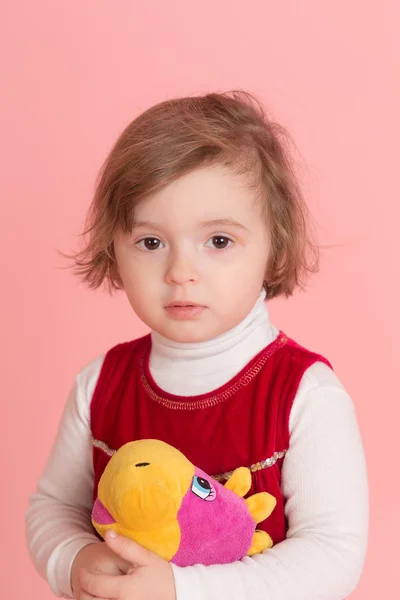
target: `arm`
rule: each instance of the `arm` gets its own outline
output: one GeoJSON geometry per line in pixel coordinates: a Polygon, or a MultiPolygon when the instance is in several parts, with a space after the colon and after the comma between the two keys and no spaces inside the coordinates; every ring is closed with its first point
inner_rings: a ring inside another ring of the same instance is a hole
{"type": "Polygon", "coordinates": [[[92,504],[93,482],[92,453],[89,414],[90,402],[102,363],[101,357],[89,364],[77,377],[68,399],[53,448],[35,494],[31,497],[26,517],[26,532],[29,550],[36,569],[47,580],[54,594],[64,597],[72,597],[70,574],[72,564],[79,551],[88,544],[100,542],[93,530],[90,519],[92,504]]]}
{"type": "Polygon", "coordinates": [[[317,363],[306,372],[297,393],[291,415],[290,428],[290,446],[285,458],[282,471],[282,490],[287,501],[285,509],[289,527],[287,539],[261,555],[228,565],[181,567],[173,566],[177,596],[177,600],[216,600],[222,597],[231,600],[331,600],[341,600],[351,593],[357,585],[363,566],[366,549],[368,521],[368,497],[365,460],[352,402],[333,372],[322,363],[317,363]]]}

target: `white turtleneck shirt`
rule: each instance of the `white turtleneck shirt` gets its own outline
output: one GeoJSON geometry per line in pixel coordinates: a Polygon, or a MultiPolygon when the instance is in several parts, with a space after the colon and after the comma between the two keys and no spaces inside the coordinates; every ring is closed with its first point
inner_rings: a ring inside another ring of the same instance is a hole
{"type": "MultiPolygon", "coordinates": [[[[343,600],[355,589],[361,573],[366,551],[368,523],[368,495],[365,459],[352,401],[333,371],[322,362],[317,362],[305,372],[296,395],[290,417],[290,444],[282,466],[281,483],[288,526],[287,539],[262,554],[227,565],[180,567],[173,565],[177,600],[343,600]]],[[[90,426],[90,403],[104,359],[101,355],[79,372],[66,404],[55,442],[35,494],[31,497],[26,517],[26,527],[29,550],[35,566],[57,596],[71,599],[70,572],[75,555],[88,543],[100,543],[93,531],[90,519],[94,478],[90,426]]],[[[229,331],[213,339],[198,343],[176,343],[153,331],[149,370],[158,386],[169,393],[186,396],[208,393],[228,382],[257,354],[277,337],[279,331],[271,325],[263,290],[254,307],[241,323],[229,331]]]]}

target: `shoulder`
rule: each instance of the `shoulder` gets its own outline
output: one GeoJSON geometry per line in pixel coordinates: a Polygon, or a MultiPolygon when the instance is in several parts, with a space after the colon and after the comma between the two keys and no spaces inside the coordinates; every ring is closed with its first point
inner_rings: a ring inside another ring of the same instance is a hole
{"type": "Polygon", "coordinates": [[[301,364],[306,368],[317,362],[326,364],[330,368],[332,368],[328,359],[319,353],[303,346],[283,332],[281,332],[276,341],[283,341],[282,348],[285,354],[292,363],[297,363],[301,364]]]}
{"type": "Polygon", "coordinates": [[[106,354],[102,354],[93,359],[88,363],[81,368],[76,377],[77,386],[81,392],[86,396],[92,396],[106,356],[106,354]]]}
{"type": "Polygon", "coordinates": [[[90,407],[92,399],[102,367],[105,357],[105,353],[92,360],[79,370],[76,376],[73,390],[70,397],[70,401],[72,402],[72,410],[77,413],[82,422],[87,423],[89,422],[90,407]]]}
{"type": "Polygon", "coordinates": [[[353,418],[354,412],[354,407],[353,402],[340,379],[330,367],[323,362],[317,361],[307,368],[303,375],[294,400],[290,417],[290,422],[289,426],[291,431],[302,422],[310,421],[315,423],[322,418],[336,420],[336,418],[342,419],[353,418]]]}
{"type": "Polygon", "coordinates": [[[292,430],[295,423],[299,423],[299,419],[308,419],[322,411],[343,411],[352,413],[354,409],[352,401],[343,384],[332,367],[328,359],[317,352],[312,351],[302,346],[288,337],[289,353],[294,360],[302,362],[304,369],[294,398],[289,421],[289,429],[292,430]]]}
{"type": "Polygon", "coordinates": [[[290,369],[295,365],[298,365],[301,376],[298,392],[306,392],[307,390],[321,386],[332,386],[344,389],[341,382],[335,373],[330,360],[319,352],[308,348],[302,345],[282,331],[280,331],[274,342],[280,350],[277,354],[285,358],[288,362],[290,369]]]}
{"type": "Polygon", "coordinates": [[[344,386],[332,368],[325,362],[318,360],[308,367],[304,373],[300,386],[305,391],[321,387],[332,387],[344,391],[344,386]]]}
{"type": "Polygon", "coordinates": [[[114,346],[104,353],[93,359],[80,369],[76,377],[76,384],[79,395],[86,399],[86,403],[90,403],[92,397],[101,372],[106,360],[118,360],[123,355],[131,355],[133,351],[143,347],[148,341],[150,337],[148,334],[139,338],[133,340],[120,343],[114,346]]]}
{"type": "Polygon", "coordinates": [[[110,348],[104,356],[104,361],[110,362],[119,361],[132,358],[136,353],[141,351],[148,346],[151,342],[151,337],[150,333],[140,337],[133,340],[128,341],[120,343],[110,348]]]}

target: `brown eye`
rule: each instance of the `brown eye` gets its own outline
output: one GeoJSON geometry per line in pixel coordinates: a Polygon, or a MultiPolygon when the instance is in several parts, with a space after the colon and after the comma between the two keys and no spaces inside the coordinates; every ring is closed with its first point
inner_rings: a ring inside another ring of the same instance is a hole
{"type": "Polygon", "coordinates": [[[224,236],[223,236],[217,235],[219,236],[213,236],[212,241],[213,244],[215,248],[219,249],[223,249],[227,247],[231,241],[230,239],[224,236]]]}
{"type": "Polygon", "coordinates": [[[162,242],[158,238],[154,238],[148,237],[137,242],[137,247],[138,245],[141,249],[150,250],[157,250],[160,246],[162,242]]]}

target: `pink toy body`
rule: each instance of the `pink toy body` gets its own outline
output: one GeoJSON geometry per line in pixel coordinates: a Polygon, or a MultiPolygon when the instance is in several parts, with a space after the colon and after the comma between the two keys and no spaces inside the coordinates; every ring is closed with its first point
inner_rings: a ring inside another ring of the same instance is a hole
{"type": "Polygon", "coordinates": [[[179,549],[171,561],[178,566],[185,566],[199,563],[205,565],[229,563],[238,560],[245,556],[251,544],[255,529],[255,522],[250,513],[244,500],[236,495],[219,483],[214,481],[204,472],[196,467],[195,475],[209,482],[215,490],[215,497],[211,500],[199,498],[190,488],[185,495],[177,517],[181,532],[181,539],[179,549]],[[224,540],[222,545],[220,539],[224,540]]]}

